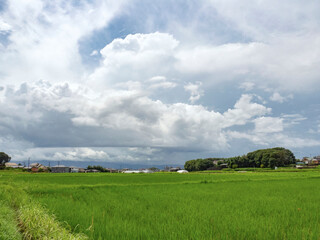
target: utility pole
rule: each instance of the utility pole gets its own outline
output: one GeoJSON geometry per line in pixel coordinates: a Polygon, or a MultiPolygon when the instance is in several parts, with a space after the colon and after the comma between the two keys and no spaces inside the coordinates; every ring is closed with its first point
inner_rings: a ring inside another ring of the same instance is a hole
{"type": "Polygon", "coordinates": [[[28,159],[28,170],[30,166],[30,156],[28,159]]]}

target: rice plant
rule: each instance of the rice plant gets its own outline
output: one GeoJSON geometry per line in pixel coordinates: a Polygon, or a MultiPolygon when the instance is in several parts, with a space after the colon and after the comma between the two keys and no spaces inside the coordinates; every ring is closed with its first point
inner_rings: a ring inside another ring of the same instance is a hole
{"type": "MultiPolygon", "coordinates": [[[[54,221],[69,232],[84,234],[91,239],[313,239],[318,240],[320,236],[320,204],[320,171],[286,172],[234,172],[220,173],[168,174],[102,174],[9,174],[1,176],[0,181],[12,181],[27,193],[31,202],[39,204],[35,207],[49,216],[55,215],[54,221]]],[[[42,214],[26,208],[26,215],[33,219],[42,214]]],[[[37,229],[31,226],[34,230],[33,236],[37,234],[37,229]]],[[[23,221],[33,223],[32,219],[23,221]]],[[[45,224],[39,228],[46,228],[45,224]]]]}

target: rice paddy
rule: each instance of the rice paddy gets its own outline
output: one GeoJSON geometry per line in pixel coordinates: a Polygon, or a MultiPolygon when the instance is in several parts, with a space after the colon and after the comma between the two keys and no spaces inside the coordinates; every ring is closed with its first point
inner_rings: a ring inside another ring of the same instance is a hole
{"type": "Polygon", "coordinates": [[[320,171],[284,172],[274,172],[263,172],[197,173],[187,174],[165,173],[143,174],[110,174],[104,173],[82,174],[40,174],[10,173],[0,172],[0,183],[12,186],[16,191],[18,196],[20,190],[26,194],[32,203],[39,204],[44,212],[37,215],[55,216],[55,220],[60,222],[60,226],[76,236],[82,237],[86,235],[89,239],[316,239],[320,239],[320,171]]]}

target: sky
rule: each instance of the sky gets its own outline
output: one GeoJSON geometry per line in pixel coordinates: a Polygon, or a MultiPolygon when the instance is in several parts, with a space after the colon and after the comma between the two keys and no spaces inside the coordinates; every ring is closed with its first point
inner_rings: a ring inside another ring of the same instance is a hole
{"type": "Polygon", "coordinates": [[[318,0],[241,0],[163,0],[159,1],[135,0],[80,0],[76,1],[50,0],[0,0],[0,150],[10,155],[13,161],[23,161],[30,158],[34,161],[46,160],[90,161],[152,164],[181,164],[190,159],[210,157],[228,157],[242,155],[260,148],[283,147],[288,148],[298,157],[320,155],[320,20],[318,0]]]}

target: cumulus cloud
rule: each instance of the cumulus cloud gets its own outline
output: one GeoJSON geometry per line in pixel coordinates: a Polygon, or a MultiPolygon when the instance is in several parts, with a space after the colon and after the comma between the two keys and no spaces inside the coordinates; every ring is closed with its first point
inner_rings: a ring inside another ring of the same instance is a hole
{"type": "Polygon", "coordinates": [[[172,149],[179,151],[211,151],[220,152],[229,148],[233,139],[249,139],[253,144],[270,145],[283,143],[289,146],[318,146],[318,141],[306,137],[306,141],[286,131],[303,123],[309,116],[302,111],[288,115],[285,108],[272,110],[262,98],[253,94],[243,94],[243,91],[273,89],[269,96],[271,101],[288,104],[294,100],[292,96],[305,91],[315,92],[320,89],[319,81],[320,73],[318,69],[320,58],[317,52],[320,37],[318,15],[319,2],[302,3],[289,1],[233,1],[209,0],[201,3],[200,9],[212,8],[215,14],[208,14],[193,26],[205,28],[205,33],[197,35],[196,27],[173,29],[185,25],[182,17],[170,16],[158,25],[172,26],[154,29],[152,20],[147,21],[150,28],[136,30],[119,37],[124,28],[119,32],[115,31],[115,24],[108,28],[111,23],[120,24],[127,10],[127,1],[82,1],[76,4],[71,2],[38,0],[26,1],[13,0],[8,2],[5,10],[0,12],[0,143],[21,158],[26,157],[16,149],[28,149],[27,154],[37,154],[44,159],[125,159],[136,161],[149,157],[155,160],[153,153],[163,156],[172,149]],[[227,105],[219,106],[220,111],[212,110],[220,101],[209,102],[207,96],[215,96],[221,90],[214,86],[231,86],[239,86],[236,93],[226,93],[223,98],[227,105]],[[213,40],[213,35],[218,33],[219,24],[228,27],[226,36],[218,36],[213,40]],[[99,60],[89,67],[85,64],[84,57],[99,60]],[[83,42],[92,44],[85,55],[81,51],[83,42]],[[114,156],[99,148],[113,148],[114,156]],[[202,105],[196,104],[200,97],[202,105]]]}
{"type": "Polygon", "coordinates": [[[2,28],[8,29],[9,24],[12,28],[8,37],[8,45],[0,54],[0,63],[1,67],[0,71],[5,77],[2,78],[2,82],[11,83],[36,80],[43,79],[51,81],[78,81],[84,73],[85,69],[81,61],[81,57],[78,50],[78,43],[80,39],[91,34],[95,30],[99,29],[105,26],[119,9],[123,1],[111,1],[107,3],[103,1],[82,2],[81,4],[65,3],[61,1],[52,2],[39,0],[25,1],[14,0],[7,2],[6,11],[1,12],[0,16],[3,20],[1,24],[2,28]],[[94,9],[89,12],[88,9],[94,9]]]}
{"type": "Polygon", "coordinates": [[[260,104],[252,102],[253,96],[244,95],[235,103],[234,108],[222,113],[211,111],[200,105],[191,105],[183,103],[166,104],[158,100],[152,100],[142,92],[130,91],[109,91],[92,98],[89,89],[84,89],[80,86],[64,84],[55,84],[41,81],[33,84],[22,84],[18,89],[6,88],[6,97],[2,105],[7,107],[1,108],[1,113],[4,117],[0,121],[2,135],[23,138],[26,142],[31,142],[37,147],[87,146],[98,147],[116,146],[121,147],[172,147],[181,148],[220,149],[228,146],[223,129],[237,125],[244,125],[257,116],[268,114],[272,110],[260,104]]]}
{"type": "Polygon", "coordinates": [[[189,99],[191,103],[195,103],[196,101],[200,99],[200,97],[204,94],[202,89],[201,88],[202,83],[200,82],[196,82],[195,84],[191,83],[188,83],[188,84],[184,86],[185,91],[190,92],[190,96],[191,95],[189,99]]]}
{"type": "Polygon", "coordinates": [[[269,133],[282,132],[283,130],[283,119],[279,118],[271,117],[261,117],[254,120],[255,126],[255,132],[260,133],[269,133]]]}
{"type": "MultiPolygon", "coordinates": [[[[156,76],[166,76],[170,73],[173,64],[175,60],[173,52],[179,43],[172,35],[165,33],[154,32],[156,33],[144,34],[130,34],[123,39],[115,39],[104,47],[100,52],[103,59],[100,66],[90,75],[90,84],[99,88],[107,88],[111,86],[115,83],[133,81],[145,81],[154,78],[156,76]]],[[[162,83],[162,86],[173,87],[173,83],[162,83]]]]}
{"type": "Polygon", "coordinates": [[[296,125],[302,124],[300,123],[308,119],[307,117],[300,114],[282,114],[281,117],[282,118],[284,122],[284,126],[289,127],[296,125]]]}
{"type": "Polygon", "coordinates": [[[223,124],[228,127],[234,125],[245,125],[250,119],[251,121],[253,117],[260,116],[270,113],[272,109],[257,103],[252,103],[253,95],[244,94],[241,97],[236,103],[234,107],[234,109],[229,109],[223,114],[226,120],[228,120],[223,124]]]}
{"type": "Polygon", "coordinates": [[[211,83],[216,83],[221,81],[232,80],[236,78],[249,78],[254,79],[254,83],[261,87],[265,87],[270,86],[295,91],[307,90],[315,86],[319,87],[317,81],[320,75],[316,67],[320,59],[314,55],[312,48],[316,48],[320,34],[316,36],[295,37],[294,39],[287,39],[280,37],[276,42],[268,43],[257,42],[224,44],[219,46],[202,46],[192,49],[182,50],[177,53],[178,62],[177,63],[177,69],[182,72],[186,72],[190,74],[205,74],[209,75],[208,81],[213,77],[217,80],[211,83]]]}
{"type": "Polygon", "coordinates": [[[154,89],[162,88],[167,89],[174,88],[178,85],[175,82],[169,81],[166,80],[166,77],[162,76],[154,76],[145,82],[150,84],[149,88],[154,89]]]}
{"type": "Polygon", "coordinates": [[[286,97],[282,96],[277,92],[274,92],[272,96],[270,96],[270,100],[276,102],[282,103],[288,100],[288,99],[292,99],[293,97],[293,95],[291,94],[286,97]]]}
{"type": "Polygon", "coordinates": [[[254,2],[249,0],[239,1],[233,0],[229,1],[213,0],[207,0],[212,5],[219,15],[231,24],[235,28],[247,36],[249,36],[255,40],[264,41],[274,38],[280,35],[284,35],[290,33],[294,33],[303,31],[307,32],[315,30],[319,27],[319,18],[317,14],[317,10],[320,6],[319,2],[315,1],[304,2],[285,0],[280,2],[275,0],[254,2]]]}
{"type": "Polygon", "coordinates": [[[77,160],[81,159],[90,160],[103,160],[105,161],[109,159],[110,158],[108,154],[103,151],[94,150],[90,148],[75,148],[70,151],[61,152],[57,152],[53,155],[53,159],[57,160],[61,159],[68,160],[77,160]]]}
{"type": "Polygon", "coordinates": [[[287,134],[281,133],[267,134],[263,133],[243,132],[233,131],[229,131],[228,133],[228,137],[234,139],[245,139],[254,144],[257,145],[269,147],[274,146],[282,146],[288,148],[292,148],[299,149],[307,147],[316,147],[320,146],[320,141],[318,140],[313,139],[309,138],[303,138],[288,136],[287,134]]]}
{"type": "Polygon", "coordinates": [[[11,30],[11,26],[0,18],[0,33],[5,33],[11,30]]]}
{"type": "Polygon", "coordinates": [[[91,56],[95,56],[99,55],[99,52],[97,50],[93,50],[90,55],[91,56]]]}
{"type": "Polygon", "coordinates": [[[253,90],[253,89],[255,85],[253,82],[242,82],[239,87],[242,89],[246,90],[244,91],[249,91],[253,90]]]}

